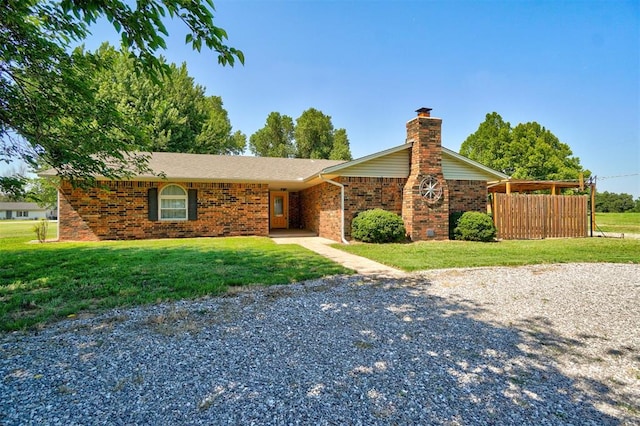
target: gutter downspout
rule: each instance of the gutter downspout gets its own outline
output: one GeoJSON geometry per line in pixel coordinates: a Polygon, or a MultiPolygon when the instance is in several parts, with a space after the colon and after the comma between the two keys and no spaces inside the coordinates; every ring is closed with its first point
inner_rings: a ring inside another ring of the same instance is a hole
{"type": "Polygon", "coordinates": [[[334,181],[326,178],[322,176],[322,173],[319,173],[318,176],[321,180],[328,183],[339,187],[341,191],[341,239],[343,244],[349,244],[345,237],[344,214],[344,185],[334,181]]]}

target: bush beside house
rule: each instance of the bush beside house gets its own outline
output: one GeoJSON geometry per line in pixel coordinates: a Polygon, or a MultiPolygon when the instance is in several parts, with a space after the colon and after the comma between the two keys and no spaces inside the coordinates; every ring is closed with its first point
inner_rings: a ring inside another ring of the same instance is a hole
{"type": "Polygon", "coordinates": [[[373,209],[362,212],[355,217],[352,222],[352,237],[360,241],[372,243],[386,243],[403,241],[406,237],[406,230],[402,218],[398,215],[391,212],[380,209],[373,209]]]}
{"type": "Polygon", "coordinates": [[[486,242],[493,241],[496,236],[496,229],[492,219],[488,214],[470,211],[462,214],[457,221],[454,231],[454,235],[456,240],[477,241],[486,242]]]}

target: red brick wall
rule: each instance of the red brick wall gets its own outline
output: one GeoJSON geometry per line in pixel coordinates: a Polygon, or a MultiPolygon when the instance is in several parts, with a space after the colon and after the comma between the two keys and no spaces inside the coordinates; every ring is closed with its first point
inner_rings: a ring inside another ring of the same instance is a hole
{"type": "Polygon", "coordinates": [[[289,192],[288,206],[289,210],[289,229],[300,229],[302,226],[301,217],[300,194],[299,192],[289,192]]]}
{"type": "Polygon", "coordinates": [[[304,190],[300,192],[301,217],[303,227],[316,233],[321,237],[331,239],[337,241],[341,241],[341,211],[340,188],[334,185],[326,183],[322,183],[313,187],[304,190]]]}
{"type": "Polygon", "coordinates": [[[447,184],[449,189],[449,209],[451,213],[458,212],[475,211],[487,213],[487,181],[457,180],[447,180],[447,184]]]}
{"type": "Polygon", "coordinates": [[[345,237],[350,240],[351,230],[351,222],[356,215],[361,212],[366,210],[378,208],[402,215],[402,205],[403,189],[407,179],[401,178],[381,178],[359,177],[343,177],[339,180],[345,187],[345,237]]]}
{"type": "Polygon", "coordinates": [[[75,189],[65,182],[60,191],[59,234],[61,240],[100,240],[199,237],[249,235],[267,236],[269,231],[268,216],[269,194],[267,184],[203,183],[175,182],[122,182],[100,181],[95,189],[84,190],[79,188],[75,189]],[[148,216],[148,188],[160,188],[175,183],[187,189],[197,189],[198,219],[193,221],[149,221],[148,216]]]}
{"type": "MultiPolygon", "coordinates": [[[[345,186],[345,237],[350,240],[351,221],[358,213],[370,209],[379,208],[400,214],[402,210],[402,192],[406,179],[395,178],[342,177],[337,181],[345,186]]],[[[340,188],[334,185],[324,183],[300,192],[300,198],[302,225],[306,229],[316,232],[319,236],[341,242],[341,201],[340,188]]]]}

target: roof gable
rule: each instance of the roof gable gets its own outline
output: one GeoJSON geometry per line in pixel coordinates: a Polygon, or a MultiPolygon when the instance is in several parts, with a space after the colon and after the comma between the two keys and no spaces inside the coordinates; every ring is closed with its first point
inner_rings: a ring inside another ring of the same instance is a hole
{"type": "MultiPolygon", "coordinates": [[[[359,177],[394,177],[405,178],[409,176],[410,170],[410,151],[413,143],[409,142],[393,148],[366,156],[349,162],[345,162],[322,170],[322,174],[334,176],[359,177]]],[[[506,179],[508,176],[461,155],[442,146],[442,161],[443,175],[445,179],[468,180],[481,180],[488,181],[506,179]]]]}
{"type": "Polygon", "coordinates": [[[507,179],[509,176],[459,154],[444,147],[442,149],[442,161],[443,175],[445,179],[466,180],[483,180],[487,181],[507,179]]]}
{"type": "Polygon", "coordinates": [[[404,144],[399,146],[392,148],[347,162],[342,163],[322,170],[322,174],[336,175],[350,177],[389,177],[406,178],[409,174],[410,152],[410,144],[404,144]]]}

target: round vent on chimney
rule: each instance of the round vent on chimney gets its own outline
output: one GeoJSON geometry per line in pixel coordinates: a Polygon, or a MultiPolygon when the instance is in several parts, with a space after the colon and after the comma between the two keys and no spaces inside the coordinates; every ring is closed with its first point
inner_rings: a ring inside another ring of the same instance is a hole
{"type": "Polygon", "coordinates": [[[434,203],[440,200],[443,191],[442,186],[438,178],[432,175],[427,175],[421,182],[419,187],[420,195],[426,199],[430,203],[434,203]]]}

